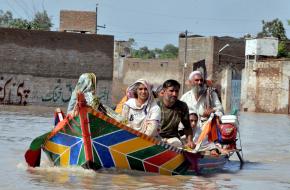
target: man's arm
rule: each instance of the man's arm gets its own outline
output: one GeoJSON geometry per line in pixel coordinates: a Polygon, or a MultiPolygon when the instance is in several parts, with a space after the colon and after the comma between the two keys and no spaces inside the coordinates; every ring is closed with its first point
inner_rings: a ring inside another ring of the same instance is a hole
{"type": "Polygon", "coordinates": [[[214,90],[212,93],[212,100],[211,100],[214,106],[213,109],[215,112],[221,112],[223,114],[224,112],[223,107],[220,101],[216,92],[214,90]]]}
{"type": "Polygon", "coordinates": [[[224,111],[221,103],[216,92],[214,91],[212,91],[211,94],[211,99],[210,97],[211,105],[212,105],[214,106],[206,109],[205,110],[203,116],[204,117],[209,117],[210,114],[215,112],[216,114],[220,116],[223,115],[224,111]]]}

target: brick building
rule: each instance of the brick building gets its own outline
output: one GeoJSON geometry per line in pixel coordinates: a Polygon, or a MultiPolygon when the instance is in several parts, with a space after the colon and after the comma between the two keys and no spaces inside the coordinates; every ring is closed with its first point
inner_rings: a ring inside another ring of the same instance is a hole
{"type": "Polygon", "coordinates": [[[290,59],[279,59],[275,58],[278,52],[278,39],[268,38],[263,38],[261,39],[248,39],[246,47],[246,54],[247,58],[245,64],[245,68],[243,72],[242,79],[241,108],[241,109],[245,111],[260,112],[275,113],[290,114],[290,59]]]}
{"type": "MultiPolygon", "coordinates": [[[[220,92],[223,105],[224,109],[228,112],[234,109],[239,109],[240,101],[241,79],[241,74],[244,67],[245,58],[245,43],[244,39],[240,39],[229,37],[218,37],[214,36],[210,37],[197,36],[197,35],[184,37],[186,36],[180,34],[179,41],[179,63],[183,66],[185,62],[185,55],[186,57],[186,67],[184,71],[184,82],[186,85],[186,81],[190,73],[194,70],[199,70],[203,72],[205,77],[206,78],[213,81],[215,86],[220,92]]],[[[184,84],[184,93],[190,88],[184,84]]]]}
{"type": "Polygon", "coordinates": [[[241,104],[241,108],[243,111],[258,112],[275,113],[286,114],[290,114],[290,59],[266,59],[264,60],[258,60],[254,62],[253,60],[248,60],[246,63],[246,67],[243,73],[242,87],[241,104]]]}
{"type": "Polygon", "coordinates": [[[62,31],[74,32],[89,33],[96,33],[97,21],[96,16],[96,12],[84,11],[60,10],[60,25],[59,30],[62,31]]]}
{"type": "Polygon", "coordinates": [[[113,73],[113,36],[89,34],[68,33],[60,32],[38,31],[0,28],[0,104],[32,104],[54,106],[65,106],[69,100],[73,89],[79,77],[82,73],[91,72],[96,74],[97,78],[97,92],[103,102],[110,105],[111,103],[111,89],[113,73]]]}

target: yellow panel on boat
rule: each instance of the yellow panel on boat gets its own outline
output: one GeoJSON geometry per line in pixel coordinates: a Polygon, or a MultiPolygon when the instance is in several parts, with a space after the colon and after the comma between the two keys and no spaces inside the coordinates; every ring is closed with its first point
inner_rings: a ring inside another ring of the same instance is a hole
{"type": "Polygon", "coordinates": [[[151,142],[137,137],[137,138],[124,142],[121,143],[110,147],[111,151],[117,151],[125,154],[136,151],[136,150],[143,149],[151,146],[155,144],[151,142]]]}
{"type": "Polygon", "coordinates": [[[54,143],[50,141],[47,141],[45,145],[45,149],[46,149],[51,152],[57,154],[61,155],[60,156],[60,166],[68,166],[69,164],[70,151],[70,147],[54,143]]]}
{"type": "Polygon", "coordinates": [[[175,169],[184,162],[184,156],[182,154],[178,154],[175,158],[172,159],[160,166],[160,168],[159,173],[165,175],[172,175],[171,172],[172,171],[175,169]]]}
{"type": "Polygon", "coordinates": [[[130,169],[130,167],[125,155],[116,151],[110,150],[112,151],[110,151],[114,161],[115,165],[116,168],[129,169],[130,169]]]}

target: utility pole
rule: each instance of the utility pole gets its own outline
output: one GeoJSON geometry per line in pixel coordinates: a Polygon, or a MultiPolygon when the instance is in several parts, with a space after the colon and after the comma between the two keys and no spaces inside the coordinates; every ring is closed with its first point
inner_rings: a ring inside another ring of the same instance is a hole
{"type": "Polygon", "coordinates": [[[188,32],[189,31],[185,30],[185,43],[184,58],[183,70],[182,81],[182,87],[181,91],[183,95],[184,93],[184,91],[185,87],[184,89],[185,83],[185,70],[187,66],[187,42],[188,32]]]}
{"type": "Polygon", "coordinates": [[[96,33],[97,35],[98,28],[106,28],[106,26],[104,25],[102,26],[98,25],[97,19],[98,17],[98,2],[96,5],[96,33]]]}

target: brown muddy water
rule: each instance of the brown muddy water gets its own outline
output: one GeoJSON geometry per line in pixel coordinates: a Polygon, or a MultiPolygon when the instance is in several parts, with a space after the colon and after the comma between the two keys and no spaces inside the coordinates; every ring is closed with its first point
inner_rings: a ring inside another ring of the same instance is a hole
{"type": "Polygon", "coordinates": [[[96,172],[75,167],[67,168],[51,167],[44,153],[42,153],[42,158],[41,167],[36,169],[29,169],[26,164],[24,158],[24,154],[29,145],[34,138],[50,130],[53,124],[53,114],[54,108],[46,107],[36,107],[28,106],[24,107],[14,106],[6,106],[0,105],[0,149],[1,155],[0,164],[1,168],[0,173],[0,188],[5,190],[28,189],[40,189],[44,190],[49,189],[118,189],[206,189],[204,190],[227,189],[290,189],[290,117],[286,115],[247,113],[240,113],[240,129],[242,142],[243,154],[246,163],[240,171],[238,158],[234,156],[231,160],[220,173],[204,176],[164,176],[148,174],[132,171],[103,170],[96,172]]]}

